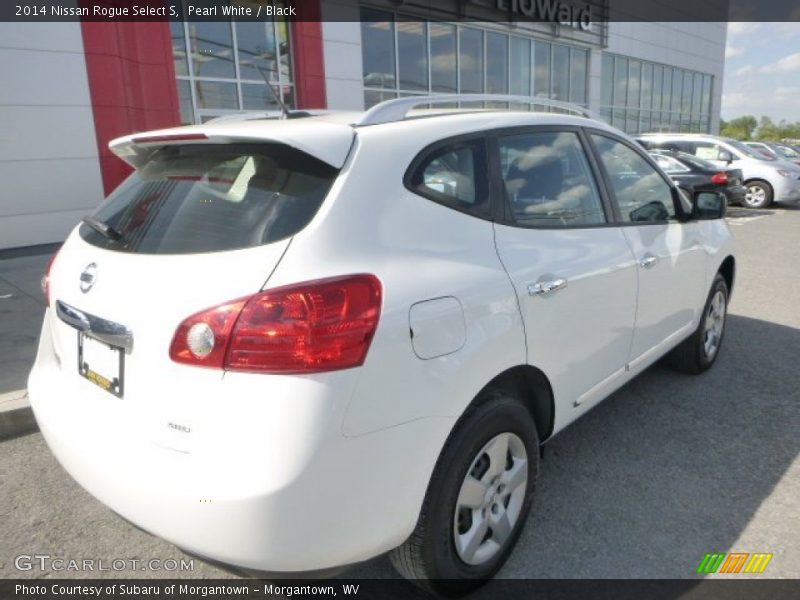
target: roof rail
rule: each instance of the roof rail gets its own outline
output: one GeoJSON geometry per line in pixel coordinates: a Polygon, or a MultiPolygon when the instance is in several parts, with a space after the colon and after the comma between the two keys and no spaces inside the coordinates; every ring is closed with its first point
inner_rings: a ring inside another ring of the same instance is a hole
{"type": "Polygon", "coordinates": [[[411,109],[419,105],[470,102],[504,102],[552,107],[571,112],[587,118],[598,119],[597,115],[588,109],[584,107],[543,97],[535,97],[515,95],[489,94],[442,94],[436,95],[407,97],[388,100],[380,103],[367,110],[356,125],[361,126],[381,124],[400,121],[404,120],[411,109]]]}

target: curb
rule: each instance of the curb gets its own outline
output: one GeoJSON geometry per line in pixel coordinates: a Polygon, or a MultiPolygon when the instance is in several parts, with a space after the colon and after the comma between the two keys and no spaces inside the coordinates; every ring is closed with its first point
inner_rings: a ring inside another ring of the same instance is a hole
{"type": "Polygon", "coordinates": [[[26,390],[18,390],[0,395],[0,440],[4,440],[16,437],[33,432],[38,430],[38,426],[35,420],[28,398],[26,390]]]}

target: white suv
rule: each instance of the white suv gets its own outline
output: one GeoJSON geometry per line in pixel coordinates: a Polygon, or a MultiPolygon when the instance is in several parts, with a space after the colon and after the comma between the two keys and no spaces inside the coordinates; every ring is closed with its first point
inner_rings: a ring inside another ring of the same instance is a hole
{"type": "Polygon", "coordinates": [[[633,140],[598,120],[564,114],[501,110],[408,112],[414,105],[463,100],[521,101],[518,97],[440,97],[389,100],[365,113],[229,120],[129,136],[111,142],[112,150],[137,170],[68,237],[43,280],[49,304],[29,385],[30,403],[50,448],[73,477],[118,514],[189,552],[251,571],[307,572],[347,565],[389,551],[399,572],[438,593],[466,592],[493,575],[510,554],[530,508],[542,444],[668,352],[676,367],[695,374],[711,366],[719,351],[735,268],[732,238],[724,220],[725,197],[703,192],[689,201],[633,140]]]}

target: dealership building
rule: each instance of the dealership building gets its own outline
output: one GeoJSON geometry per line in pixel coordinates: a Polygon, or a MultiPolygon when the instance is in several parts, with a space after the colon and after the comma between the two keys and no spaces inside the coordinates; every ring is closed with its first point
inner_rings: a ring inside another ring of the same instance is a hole
{"type": "MultiPolygon", "coordinates": [[[[546,97],[587,106],[613,125],[630,133],[658,130],[714,132],[718,131],[727,24],[723,22],[680,22],[681,14],[673,22],[609,21],[609,0],[575,0],[572,4],[555,0],[306,0],[294,3],[299,15],[285,20],[190,22],[56,22],[0,23],[0,179],[0,249],[57,242],[127,175],[127,167],[107,150],[108,140],[128,133],[206,120],[243,111],[275,110],[277,93],[290,107],[359,110],[389,98],[444,93],[491,93],[546,97]],[[525,20],[530,13],[540,21],[525,20]]],[[[642,0],[639,4],[664,4],[658,0],[642,0]]]]}

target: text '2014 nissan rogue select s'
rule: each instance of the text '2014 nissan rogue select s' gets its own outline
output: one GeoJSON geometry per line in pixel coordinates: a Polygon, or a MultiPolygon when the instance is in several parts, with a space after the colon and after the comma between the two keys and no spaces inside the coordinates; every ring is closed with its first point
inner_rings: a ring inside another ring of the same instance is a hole
{"type": "Polygon", "coordinates": [[[529,512],[542,444],[664,355],[684,373],[708,370],[718,356],[735,272],[733,241],[724,219],[725,197],[712,191],[683,195],[636,142],[597,119],[565,114],[504,110],[412,110],[414,106],[467,100],[520,102],[519,97],[441,97],[393,99],[363,113],[232,119],[123,137],[110,143],[113,151],[135,168],[134,173],[70,234],[42,280],[48,304],[28,391],[36,418],[52,452],[79,484],[123,517],[193,554],[252,571],[300,573],[353,564],[389,551],[397,571],[431,591],[448,594],[467,592],[495,574],[511,552],[529,512]]]}

